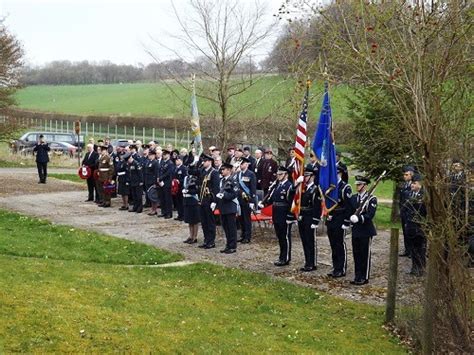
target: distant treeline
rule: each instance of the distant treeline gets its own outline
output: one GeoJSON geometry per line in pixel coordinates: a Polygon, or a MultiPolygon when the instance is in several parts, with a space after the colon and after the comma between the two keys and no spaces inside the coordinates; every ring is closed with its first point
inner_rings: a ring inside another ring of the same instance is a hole
{"type": "MultiPolygon", "coordinates": [[[[153,82],[162,78],[166,79],[175,76],[187,76],[202,70],[212,70],[212,66],[207,63],[203,60],[190,63],[185,62],[181,60],[172,60],[164,62],[138,66],[128,65],[119,65],[106,61],[97,63],[85,61],[78,62],[62,61],[54,61],[43,66],[39,67],[23,67],[21,82],[24,85],[73,85],[96,84],[131,83],[138,82],[153,82]]],[[[236,73],[256,73],[260,70],[251,62],[242,62],[236,73]]]]}

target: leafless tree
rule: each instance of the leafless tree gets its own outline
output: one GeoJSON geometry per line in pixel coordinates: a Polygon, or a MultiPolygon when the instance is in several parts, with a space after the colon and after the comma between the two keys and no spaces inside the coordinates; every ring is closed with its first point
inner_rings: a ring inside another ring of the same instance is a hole
{"type": "Polygon", "coordinates": [[[0,19],[0,108],[4,108],[14,103],[12,96],[15,90],[19,85],[19,81],[20,69],[22,65],[23,50],[19,42],[8,30],[4,23],[4,19],[0,19]]]}
{"type": "MultiPolygon", "coordinates": [[[[176,58],[183,60],[188,56],[201,59],[191,64],[197,78],[196,83],[196,93],[198,97],[208,100],[218,106],[218,117],[219,121],[215,128],[216,141],[225,146],[229,140],[231,133],[229,123],[258,102],[272,89],[270,88],[259,97],[255,97],[253,101],[243,106],[235,104],[237,97],[245,92],[263,78],[261,75],[255,75],[252,70],[246,73],[241,72],[245,61],[249,63],[248,68],[254,68],[251,57],[252,53],[269,38],[276,24],[268,24],[266,9],[256,1],[251,6],[240,1],[226,0],[189,0],[188,7],[185,14],[179,11],[173,2],[174,13],[181,29],[180,33],[170,35],[174,40],[174,47],[167,46],[157,39],[153,40],[161,47],[165,47],[174,54],[176,58]]],[[[191,91],[191,83],[188,77],[184,77],[177,73],[166,72],[166,76],[170,76],[184,89],[191,91]]],[[[159,58],[152,50],[148,50],[151,56],[159,63],[159,58]]],[[[257,122],[248,123],[255,126],[257,122]]]]}

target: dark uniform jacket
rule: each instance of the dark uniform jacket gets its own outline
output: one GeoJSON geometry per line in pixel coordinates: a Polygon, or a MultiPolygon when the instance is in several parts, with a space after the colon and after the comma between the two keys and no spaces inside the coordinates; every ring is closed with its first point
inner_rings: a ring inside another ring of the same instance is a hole
{"type": "Polygon", "coordinates": [[[167,160],[162,160],[162,162],[159,168],[159,172],[158,177],[159,181],[164,183],[164,187],[171,187],[171,183],[175,167],[173,162],[169,159],[167,160]]]}
{"type": "Polygon", "coordinates": [[[313,224],[318,224],[320,220],[321,214],[321,200],[319,190],[317,185],[313,183],[308,187],[306,189],[303,193],[301,197],[301,201],[300,216],[305,218],[307,217],[312,218],[313,224]]]}
{"type": "Polygon", "coordinates": [[[350,225],[349,219],[352,212],[352,207],[351,209],[350,203],[352,192],[351,186],[341,179],[338,183],[338,202],[337,207],[330,212],[328,217],[326,221],[326,225],[330,228],[341,228],[343,224],[350,225]]]}
{"type": "Polygon", "coordinates": [[[127,177],[128,182],[131,187],[135,187],[143,185],[143,172],[141,164],[135,160],[133,160],[132,163],[127,163],[126,167],[127,177]]]}
{"type": "Polygon", "coordinates": [[[268,189],[272,182],[275,181],[276,177],[276,173],[278,168],[278,166],[277,162],[273,159],[264,159],[264,161],[262,164],[262,170],[261,185],[262,189],[268,189]]]}
{"type": "Polygon", "coordinates": [[[187,167],[183,164],[182,165],[178,167],[176,166],[174,171],[173,178],[178,180],[179,182],[180,190],[184,185],[184,179],[188,174],[187,170],[188,171],[187,167]]]}
{"type": "Polygon", "coordinates": [[[127,161],[122,159],[118,164],[116,172],[119,185],[119,189],[120,188],[120,186],[130,185],[126,183],[128,182],[127,168],[127,161]]]}
{"type": "Polygon", "coordinates": [[[400,185],[399,190],[399,202],[400,216],[402,219],[406,218],[407,214],[407,207],[406,203],[411,193],[411,182],[405,182],[405,181],[400,185]]]}
{"type": "Polygon", "coordinates": [[[183,186],[184,190],[183,195],[183,202],[184,206],[198,206],[199,204],[199,192],[198,179],[196,176],[192,175],[187,175],[189,176],[185,177],[183,186]]]}
{"type": "Polygon", "coordinates": [[[235,180],[230,176],[226,178],[223,177],[220,181],[220,188],[219,193],[223,194],[222,198],[218,198],[216,199],[220,213],[223,215],[230,214],[237,214],[237,208],[238,202],[237,197],[239,194],[239,188],[236,184],[235,180]]]}
{"type": "Polygon", "coordinates": [[[200,171],[199,183],[200,191],[200,196],[199,196],[201,204],[209,204],[215,201],[215,197],[218,192],[219,194],[219,184],[220,180],[219,173],[211,167],[207,170],[203,168],[200,171]]]}
{"type": "Polygon", "coordinates": [[[159,164],[157,160],[152,160],[146,159],[143,164],[144,168],[143,167],[144,182],[145,186],[149,187],[157,183],[157,180],[159,172],[159,164]]]}
{"type": "Polygon", "coordinates": [[[418,192],[412,191],[405,203],[406,211],[405,229],[406,229],[408,236],[412,237],[423,234],[422,225],[423,227],[423,221],[426,217],[427,213],[425,205],[423,201],[424,190],[423,189],[418,192]]]}
{"type": "Polygon", "coordinates": [[[256,158],[251,155],[250,155],[246,157],[250,161],[248,169],[255,173],[256,162],[256,158]]]}
{"type": "Polygon", "coordinates": [[[273,223],[286,223],[287,220],[294,220],[294,215],[290,212],[291,206],[293,199],[295,190],[293,189],[292,184],[289,180],[284,181],[283,183],[279,182],[271,193],[267,201],[268,204],[272,204],[272,219],[273,223]]]}
{"type": "MultiPolygon", "coordinates": [[[[375,216],[377,205],[377,198],[373,195],[369,197],[369,201],[363,209],[358,216],[360,221],[352,225],[352,235],[354,238],[361,237],[368,237],[377,235],[373,220],[375,216]]],[[[364,202],[367,191],[362,196],[358,193],[353,195],[350,200],[351,211],[351,215],[354,214],[359,205],[364,202]]]]}
{"type": "Polygon", "coordinates": [[[256,185],[257,183],[255,174],[249,168],[244,172],[240,171],[234,175],[234,179],[240,191],[239,196],[239,201],[244,201],[250,203],[255,203],[256,189],[256,185]]]}
{"type": "Polygon", "coordinates": [[[41,163],[45,163],[49,162],[49,157],[48,153],[50,150],[48,143],[37,143],[34,148],[33,150],[36,154],[36,162],[41,163]]]}
{"type": "Polygon", "coordinates": [[[262,175],[263,169],[262,171],[264,160],[266,160],[262,157],[258,159],[256,159],[256,161],[254,171],[256,175],[257,178],[257,182],[260,188],[261,181],[262,179],[262,175]]]}

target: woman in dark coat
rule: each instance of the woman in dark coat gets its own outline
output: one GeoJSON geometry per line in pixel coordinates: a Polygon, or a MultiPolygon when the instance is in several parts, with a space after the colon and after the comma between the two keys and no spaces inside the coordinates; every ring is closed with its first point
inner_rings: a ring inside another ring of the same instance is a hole
{"type": "Polygon", "coordinates": [[[197,235],[199,227],[200,220],[199,197],[198,198],[199,191],[197,181],[197,177],[193,175],[190,175],[185,177],[182,191],[183,195],[184,215],[184,222],[188,224],[189,228],[189,237],[183,243],[193,244],[197,242],[197,235]]]}
{"type": "Polygon", "coordinates": [[[118,185],[118,189],[117,193],[122,196],[122,206],[118,209],[123,210],[128,210],[129,206],[129,201],[130,187],[128,179],[128,175],[126,173],[126,168],[127,160],[131,153],[125,153],[120,156],[120,162],[118,163],[117,172],[118,185]]]}

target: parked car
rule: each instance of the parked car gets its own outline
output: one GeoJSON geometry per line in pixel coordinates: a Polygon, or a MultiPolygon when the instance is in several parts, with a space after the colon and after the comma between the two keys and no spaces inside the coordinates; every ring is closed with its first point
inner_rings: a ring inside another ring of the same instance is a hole
{"type": "Polygon", "coordinates": [[[23,151],[24,149],[33,147],[38,142],[40,134],[41,136],[42,134],[47,142],[62,142],[67,143],[74,146],[84,148],[84,136],[79,136],[79,143],[78,140],[78,136],[73,133],[67,133],[45,132],[37,131],[35,132],[28,132],[24,134],[17,140],[11,142],[11,147],[14,152],[23,151]]]}
{"type": "MultiPolygon", "coordinates": [[[[67,155],[71,158],[75,156],[78,148],[75,146],[66,142],[48,142],[50,149],[50,154],[59,155],[67,155]]],[[[21,153],[26,154],[33,154],[34,146],[30,147],[22,148],[21,153]]]]}
{"type": "Polygon", "coordinates": [[[111,141],[111,143],[114,148],[118,146],[119,147],[125,147],[129,145],[129,140],[125,139],[118,139],[111,141]]]}

